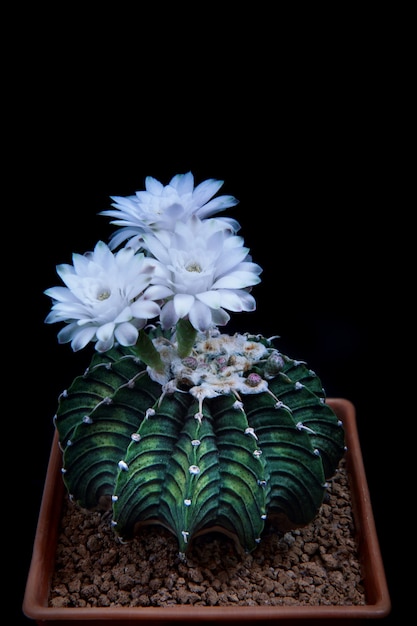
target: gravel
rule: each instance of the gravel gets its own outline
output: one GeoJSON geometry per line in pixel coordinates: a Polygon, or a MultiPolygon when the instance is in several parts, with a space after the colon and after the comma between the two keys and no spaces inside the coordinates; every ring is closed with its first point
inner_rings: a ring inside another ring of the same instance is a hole
{"type": "Polygon", "coordinates": [[[252,553],[244,554],[231,539],[220,533],[214,532],[195,538],[185,561],[179,557],[176,538],[162,526],[143,526],[137,536],[129,543],[120,543],[111,528],[109,512],[86,512],[65,498],[56,554],[56,567],[51,586],[49,605],[54,607],[167,606],[188,604],[213,606],[242,605],[366,605],[361,568],[358,555],[348,477],[343,459],[331,482],[327,496],[316,518],[308,526],[284,532],[270,525],[265,529],[260,543],[252,553]]]}

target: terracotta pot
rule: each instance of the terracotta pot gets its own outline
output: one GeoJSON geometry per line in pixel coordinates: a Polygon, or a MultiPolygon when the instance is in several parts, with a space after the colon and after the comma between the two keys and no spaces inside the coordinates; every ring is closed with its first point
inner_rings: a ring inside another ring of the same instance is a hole
{"type": "Polygon", "coordinates": [[[352,503],[366,601],[364,605],[276,606],[210,606],[180,605],[165,607],[125,607],[56,608],[48,606],[49,591],[53,573],[56,548],[64,494],[64,486],[61,474],[61,456],[55,436],[50,456],[26,588],[23,605],[23,613],[38,624],[56,625],[63,626],[71,623],[96,625],[153,623],[192,622],[214,622],[218,623],[239,622],[253,623],[277,621],[281,624],[313,623],[347,624],[370,618],[384,618],[390,613],[391,605],[371,504],[356,425],[356,413],[353,404],[349,400],[329,397],[328,401],[344,424],[347,445],[346,464],[351,491],[352,503]]]}

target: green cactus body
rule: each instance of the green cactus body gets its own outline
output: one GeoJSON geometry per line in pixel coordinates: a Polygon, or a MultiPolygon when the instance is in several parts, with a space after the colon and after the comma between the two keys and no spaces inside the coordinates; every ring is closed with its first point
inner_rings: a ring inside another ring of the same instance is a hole
{"type": "Polygon", "coordinates": [[[344,430],[333,410],[327,405],[320,380],[306,365],[279,353],[271,341],[261,337],[238,336],[244,340],[244,350],[237,354],[229,349],[214,351],[202,368],[193,371],[188,360],[178,360],[180,370],[173,377],[175,385],[162,385],[131,348],[117,347],[104,354],[95,354],[86,373],[76,379],[60,397],[55,422],[63,455],[63,479],[71,498],[84,508],[93,509],[103,499],[111,499],[113,527],[121,540],[131,540],[143,523],[159,523],[170,529],[177,539],[180,553],[185,555],[192,540],[198,533],[215,528],[235,537],[245,550],[252,551],[260,541],[266,520],[273,520],[284,527],[305,525],[314,518],[323,501],[327,480],[334,474],[345,450],[344,430]],[[251,360],[247,355],[248,346],[261,351],[262,357],[251,360]],[[239,370],[239,391],[229,391],[229,381],[235,378],[239,370]],[[213,362],[219,372],[213,387],[213,362]]]}

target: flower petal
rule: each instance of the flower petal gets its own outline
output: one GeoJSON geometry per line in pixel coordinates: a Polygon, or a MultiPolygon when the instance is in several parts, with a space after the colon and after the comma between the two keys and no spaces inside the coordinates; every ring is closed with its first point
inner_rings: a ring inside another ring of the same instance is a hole
{"type": "Polygon", "coordinates": [[[162,285],[152,285],[148,287],[144,293],[144,299],[157,300],[161,300],[169,297],[173,295],[173,291],[169,287],[162,285]]]}
{"type": "Polygon", "coordinates": [[[131,346],[136,344],[138,337],[138,329],[130,323],[124,323],[117,326],[114,333],[116,339],[121,345],[126,346],[131,346]]]}
{"type": "Polygon", "coordinates": [[[71,341],[71,346],[74,351],[78,351],[83,348],[92,340],[95,335],[95,328],[91,326],[86,326],[81,328],[75,323],[67,326],[60,330],[58,334],[58,343],[66,343],[71,341]]]}
{"type": "Polygon", "coordinates": [[[173,299],[175,311],[179,318],[184,318],[189,312],[195,301],[195,297],[193,295],[185,294],[176,294],[173,299]]]}
{"type": "Polygon", "coordinates": [[[212,290],[200,294],[196,294],[196,298],[202,302],[206,305],[213,309],[218,309],[221,305],[221,297],[218,291],[212,290]]]}
{"type": "Polygon", "coordinates": [[[203,332],[209,329],[213,324],[212,318],[212,314],[209,308],[204,304],[200,301],[196,300],[194,304],[189,313],[189,319],[193,327],[199,331],[203,332]]]}
{"type": "Polygon", "coordinates": [[[161,310],[160,318],[162,329],[172,329],[177,322],[179,318],[175,310],[173,301],[171,300],[165,304],[161,310]]]}
{"type": "Polygon", "coordinates": [[[229,321],[230,320],[230,316],[225,310],[220,308],[221,309],[213,309],[212,312],[212,323],[218,326],[222,326],[226,325],[229,321]]]}
{"type": "Polygon", "coordinates": [[[160,313],[160,308],[158,304],[151,300],[148,300],[144,298],[140,298],[131,305],[130,308],[134,318],[151,319],[158,316],[160,313]]]}
{"type": "Polygon", "coordinates": [[[221,290],[219,294],[221,302],[221,306],[231,311],[238,312],[242,311],[255,310],[255,299],[249,294],[243,290],[234,291],[230,290],[221,290]]]}
{"type": "Polygon", "coordinates": [[[218,280],[214,282],[213,287],[215,289],[242,289],[251,286],[255,285],[261,282],[261,278],[254,273],[242,271],[236,271],[224,276],[218,280]]]}

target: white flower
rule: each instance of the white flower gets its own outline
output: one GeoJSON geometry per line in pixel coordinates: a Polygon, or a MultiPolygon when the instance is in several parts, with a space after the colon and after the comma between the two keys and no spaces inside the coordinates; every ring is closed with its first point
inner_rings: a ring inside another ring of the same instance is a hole
{"type": "Polygon", "coordinates": [[[142,254],[135,254],[132,248],[127,247],[114,254],[104,242],[99,241],[93,251],[84,255],[73,254],[73,265],[65,264],[57,266],[57,273],[67,287],[58,286],[47,289],[44,293],[52,298],[53,302],[51,310],[45,320],[46,323],[64,322],[68,324],[58,334],[59,343],[70,342],[74,351],[78,351],[91,341],[96,341],[95,349],[99,352],[105,352],[113,346],[115,340],[125,346],[134,345],[138,338],[138,329],[143,328],[148,319],[158,316],[160,312],[160,306],[150,298],[146,291],[152,278],[155,267],[154,262],[142,254]]]}
{"type": "Polygon", "coordinates": [[[219,229],[216,223],[218,219],[202,220],[194,214],[187,221],[177,222],[172,231],[158,231],[152,234],[144,235],[144,246],[159,262],[155,272],[149,294],[156,299],[163,293],[167,301],[162,305],[160,317],[162,329],[172,329],[179,319],[188,319],[196,330],[203,332],[215,325],[224,325],[231,319],[226,310],[237,312],[255,310],[256,306],[253,296],[248,292],[248,288],[260,282],[261,267],[250,261],[249,249],[244,247],[242,238],[225,229],[219,229]]]}
{"type": "MultiPolygon", "coordinates": [[[[110,238],[110,248],[115,249],[126,240],[136,251],[142,246],[142,233],[162,229],[172,230],[178,220],[185,220],[195,213],[201,220],[207,218],[237,204],[238,200],[234,197],[229,195],[223,195],[213,198],[225,181],[211,179],[205,180],[194,188],[194,178],[191,172],[174,176],[168,185],[164,186],[161,182],[150,176],[145,179],[146,191],[137,191],[135,195],[125,197],[117,196],[111,196],[113,209],[103,211],[99,214],[115,218],[111,223],[120,227],[110,238]]],[[[229,229],[236,233],[241,227],[236,220],[222,216],[217,222],[217,227],[229,229]]]]}

